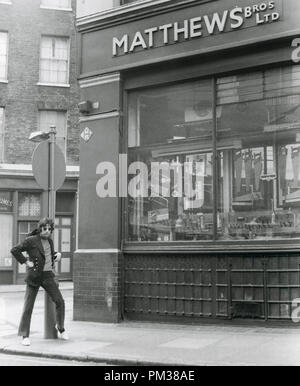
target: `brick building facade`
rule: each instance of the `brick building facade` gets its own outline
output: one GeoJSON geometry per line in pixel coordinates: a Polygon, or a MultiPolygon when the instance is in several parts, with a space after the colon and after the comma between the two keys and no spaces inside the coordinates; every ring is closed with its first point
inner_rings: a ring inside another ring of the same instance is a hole
{"type": "Polygon", "coordinates": [[[5,243],[0,242],[0,284],[23,281],[24,270],[16,265],[9,253],[10,245],[20,241],[34,227],[39,217],[45,213],[46,203],[46,195],[34,181],[31,168],[32,156],[35,145],[28,140],[30,133],[39,130],[47,130],[53,123],[57,128],[57,142],[65,155],[67,166],[67,177],[63,186],[57,194],[57,248],[64,253],[65,259],[58,269],[62,278],[70,279],[72,275],[72,252],[75,248],[76,220],[75,216],[79,158],[78,92],[77,79],[77,48],[75,22],[76,0],[57,1],[51,0],[13,0],[9,1],[0,1],[0,33],[1,37],[0,50],[0,108],[1,112],[0,145],[0,225],[5,243]]]}

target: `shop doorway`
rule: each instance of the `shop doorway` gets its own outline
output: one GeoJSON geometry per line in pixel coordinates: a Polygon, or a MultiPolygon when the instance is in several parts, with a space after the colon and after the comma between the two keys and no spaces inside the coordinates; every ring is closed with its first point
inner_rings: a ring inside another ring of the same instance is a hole
{"type": "Polygon", "coordinates": [[[73,280],[73,258],[72,233],[72,216],[57,216],[55,222],[55,233],[54,237],[55,245],[55,251],[62,253],[62,258],[60,262],[56,263],[56,270],[60,281],[61,280],[73,280]]]}

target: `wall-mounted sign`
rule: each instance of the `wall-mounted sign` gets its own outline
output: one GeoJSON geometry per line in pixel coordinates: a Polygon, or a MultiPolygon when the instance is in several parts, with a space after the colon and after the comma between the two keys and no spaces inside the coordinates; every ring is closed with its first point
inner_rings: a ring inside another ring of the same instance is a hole
{"type": "Polygon", "coordinates": [[[87,127],[86,127],[81,134],[81,138],[86,142],[88,142],[92,136],[93,134],[93,132],[87,127]]]}
{"type": "Polygon", "coordinates": [[[195,17],[180,21],[172,22],[156,26],[151,26],[141,31],[137,31],[133,34],[125,34],[120,37],[113,37],[112,44],[112,53],[114,57],[126,54],[134,53],[138,50],[144,50],[161,46],[165,46],[189,40],[232,31],[253,26],[259,26],[279,21],[281,17],[281,0],[275,0],[273,1],[267,1],[252,5],[242,7],[237,5],[233,9],[228,9],[210,14],[195,15],[195,17]]]}
{"type": "Polygon", "coordinates": [[[13,210],[13,205],[12,192],[0,192],[0,212],[12,212],[13,210]]]}

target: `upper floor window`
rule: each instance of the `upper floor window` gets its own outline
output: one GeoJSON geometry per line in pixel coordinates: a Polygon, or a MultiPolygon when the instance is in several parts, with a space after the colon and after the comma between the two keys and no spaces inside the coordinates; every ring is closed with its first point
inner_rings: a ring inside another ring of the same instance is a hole
{"type": "Polygon", "coordinates": [[[123,5],[135,2],[139,1],[137,0],[121,0],[120,3],[120,5],[123,5]]]}
{"type": "Polygon", "coordinates": [[[71,0],[41,0],[41,7],[51,8],[58,9],[71,9],[71,0]]]}
{"type": "Polygon", "coordinates": [[[66,111],[46,110],[41,110],[39,113],[39,130],[44,131],[49,131],[50,126],[56,126],[56,143],[61,149],[64,155],[66,155],[67,123],[66,115],[67,117],[66,111]]]}
{"type": "Polygon", "coordinates": [[[43,83],[57,85],[67,85],[69,81],[69,38],[58,37],[48,36],[43,36],[41,41],[40,62],[40,82],[43,83]]]}
{"type": "Polygon", "coordinates": [[[0,80],[7,80],[7,73],[8,55],[8,33],[6,32],[0,32],[0,80]]]}
{"type": "Polygon", "coordinates": [[[5,134],[4,127],[5,122],[4,117],[4,111],[5,111],[3,107],[0,107],[0,162],[3,162],[4,160],[4,132],[5,134]]]}
{"type": "MultiPolygon", "coordinates": [[[[128,5],[126,4],[134,3],[146,5],[149,3],[149,5],[156,0],[103,0],[99,1],[91,0],[77,0],[77,17],[81,17],[97,13],[98,12],[109,11],[117,8],[123,5],[128,5]]],[[[168,1],[170,0],[166,0],[164,1],[168,1]]]]}

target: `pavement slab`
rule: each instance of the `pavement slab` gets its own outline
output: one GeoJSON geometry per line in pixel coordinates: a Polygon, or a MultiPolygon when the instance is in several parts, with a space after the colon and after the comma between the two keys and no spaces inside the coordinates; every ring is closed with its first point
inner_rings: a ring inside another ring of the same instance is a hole
{"type": "Polygon", "coordinates": [[[0,288],[0,296],[3,314],[0,318],[0,353],[59,359],[71,360],[119,365],[144,365],[177,366],[181,365],[200,366],[300,366],[300,322],[288,326],[276,324],[268,325],[260,323],[255,324],[251,323],[240,325],[199,323],[191,325],[125,321],[115,324],[73,321],[73,298],[72,285],[66,283],[62,289],[66,304],[66,328],[70,338],[68,342],[57,340],[43,340],[44,316],[44,297],[42,291],[38,296],[33,315],[31,333],[31,347],[25,347],[21,345],[21,338],[16,335],[23,302],[24,294],[18,286],[14,291],[2,292],[7,288],[0,288]]]}
{"type": "Polygon", "coordinates": [[[20,338],[15,335],[0,338],[0,352],[83,361],[104,362],[112,364],[141,365],[175,365],[208,366],[212,365],[221,366],[241,365],[246,366],[258,366],[262,365],[273,366],[300,366],[300,328],[290,329],[269,329],[231,327],[205,326],[199,327],[175,325],[147,324],[135,322],[124,322],[116,325],[110,324],[79,322],[69,321],[70,341],[50,340],[44,340],[41,331],[31,336],[32,345],[28,347],[23,347],[20,342],[20,338]]]}

